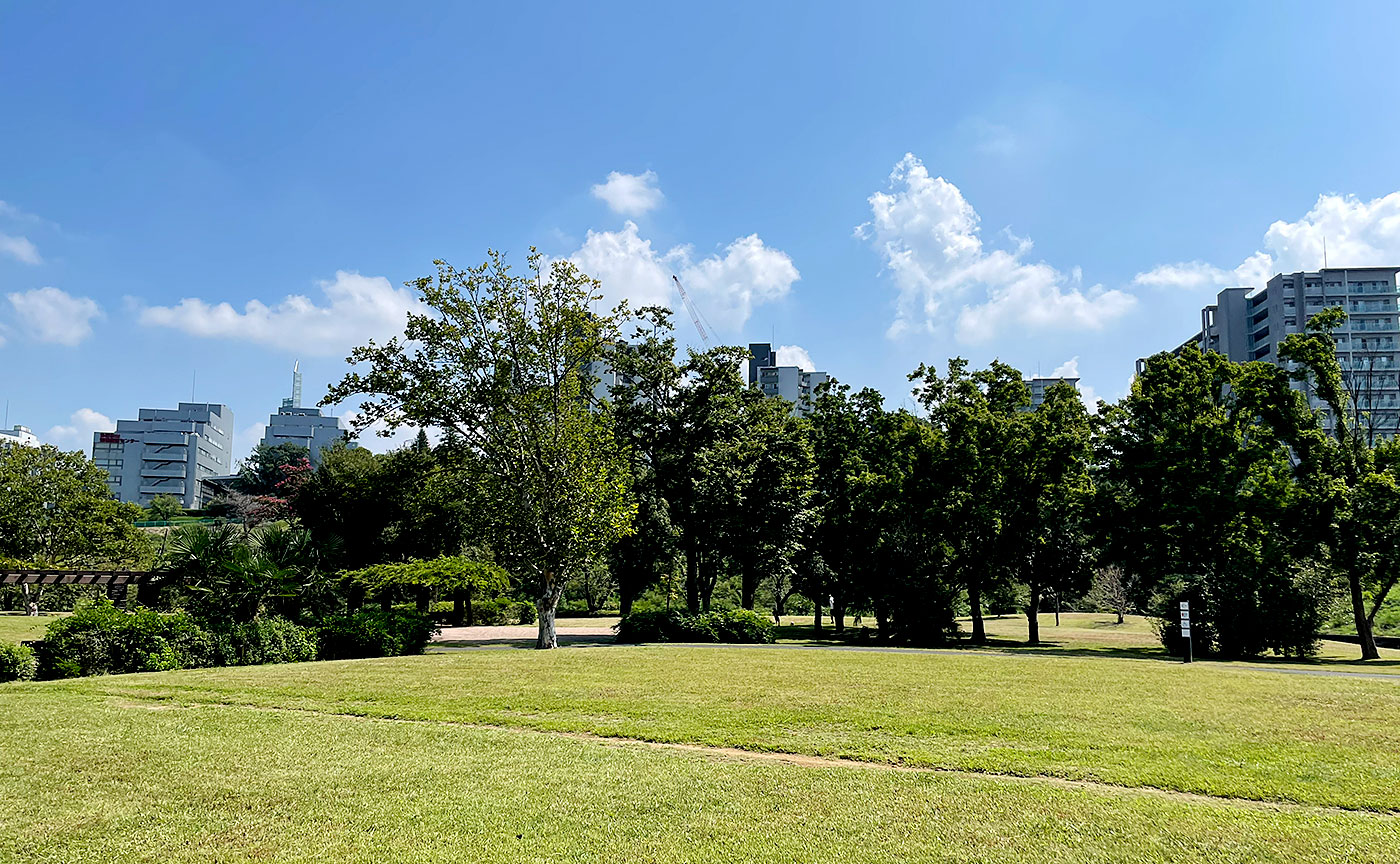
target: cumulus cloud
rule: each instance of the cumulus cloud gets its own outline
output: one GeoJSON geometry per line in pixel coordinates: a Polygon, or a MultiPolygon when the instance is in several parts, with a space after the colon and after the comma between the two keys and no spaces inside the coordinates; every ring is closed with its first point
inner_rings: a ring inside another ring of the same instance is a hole
{"type": "Polygon", "coordinates": [[[1058,366],[1046,377],[1055,378],[1080,378],[1078,366],[1079,357],[1076,355],[1058,366]]]}
{"type": "Polygon", "coordinates": [[[115,422],[110,418],[90,408],[81,408],[70,415],[69,424],[52,426],[42,438],[45,442],[65,450],[77,450],[90,453],[93,433],[115,430],[115,422]]]}
{"type": "Polygon", "coordinates": [[[705,318],[727,334],[741,328],[758,305],[778,300],[786,296],[801,275],[787,254],[768,246],[755,234],[735,239],[719,254],[713,254],[697,259],[692,246],[677,246],[663,252],[653,247],[650,240],[640,237],[638,226],[629,219],[619,231],[589,231],[582,246],[567,257],[585,273],[601,281],[605,300],[611,305],[625,298],[635,307],[647,305],[678,307],[671,276],[676,274],[705,318]]]}
{"type": "Polygon", "coordinates": [[[1237,286],[1263,287],[1273,274],[1317,269],[1323,266],[1325,241],[1327,263],[1332,267],[1400,266],[1400,190],[1367,202],[1350,195],[1323,194],[1302,218],[1293,222],[1281,220],[1274,222],[1264,234],[1261,250],[1254,252],[1235,268],[1224,268],[1200,261],[1163,265],[1137,275],[1133,281],[1140,285],[1189,289],[1237,286]]]}
{"type": "Polygon", "coordinates": [[[934,333],[949,319],[959,342],[983,343],[1008,330],[1100,330],[1132,309],[1136,299],[1126,292],[1097,285],[1085,287],[1078,267],[1066,275],[1043,262],[1026,261],[1033,245],[1027,239],[1010,237],[1011,249],[990,249],[983,244],[978,214],[955,185],[941,177],[932,177],[918,157],[908,153],[892,170],[887,189],[868,198],[873,219],[857,227],[856,236],[872,244],[897,288],[896,316],[886,335],[897,337],[911,332],[934,333]]]}
{"type": "Polygon", "coordinates": [[[42,260],[35,245],[24,236],[12,236],[0,232],[0,255],[7,256],[26,264],[35,265],[40,264],[42,260]]]}
{"type": "Polygon", "coordinates": [[[775,350],[778,365],[791,366],[796,366],[805,371],[814,371],[816,367],[806,349],[795,345],[782,345],[775,350]]]}
{"type": "Polygon", "coordinates": [[[227,302],[212,304],[198,298],[185,298],[173,306],[151,306],[140,310],[139,319],[145,325],[172,328],[195,336],[246,341],[305,354],[325,356],[341,355],[372,338],[383,339],[402,332],[408,312],[419,310],[421,303],[409,288],[394,288],[385,277],[367,277],[355,272],[337,271],[334,281],[320,281],[321,303],[303,295],[290,295],[273,307],[255,299],[248,301],[240,312],[227,302]]]}
{"type": "Polygon", "coordinates": [[[72,296],[55,287],[43,287],[25,292],[9,293],[8,298],[21,326],[29,331],[36,341],[72,346],[78,344],[92,334],[91,321],[104,315],[100,306],[90,298],[72,296]]]}
{"type": "Polygon", "coordinates": [[[616,213],[626,216],[641,216],[661,205],[664,197],[657,185],[657,176],[654,171],[649,170],[639,175],[628,174],[616,171],[610,172],[604,183],[592,185],[591,190],[593,196],[603,201],[616,213]]]}

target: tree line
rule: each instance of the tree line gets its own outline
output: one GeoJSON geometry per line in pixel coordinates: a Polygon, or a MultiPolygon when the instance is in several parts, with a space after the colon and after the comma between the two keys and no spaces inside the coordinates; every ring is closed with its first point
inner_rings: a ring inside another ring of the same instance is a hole
{"type": "MultiPolygon", "coordinates": [[[[325,404],[363,398],[357,431],[420,429],[414,444],[386,454],[336,446],[311,471],[303,453],[259,452],[244,467],[245,518],[293,523],[321,550],[325,568],[343,572],[451,557],[494,565],[509,575],[509,591],[534,603],[542,648],[556,644],[554,617],[566,593],[596,609],[613,590],[624,616],[644,597],[702,615],[718,605],[829,612],[838,632],[855,616],[874,621],[876,638],[905,645],[987,640],[983,617],[1015,608],[1026,614],[1032,643],[1039,640],[1037,613],[1062,600],[1090,597],[1103,608],[1156,615],[1166,648],[1181,651],[1174,621],[1177,601],[1190,600],[1197,649],[1228,656],[1311,654],[1324,624],[1338,608],[1346,610],[1366,658],[1377,656],[1372,629],[1400,574],[1400,445],[1376,435],[1369,413],[1352,397],[1331,336],[1346,317],[1340,308],[1323,311],[1278,347],[1284,366],[1237,362],[1191,348],[1147,358],[1125,398],[1088,410],[1073,386],[1053,386],[1035,411],[1020,372],[999,361],[977,370],[961,359],[919,367],[908,376],[914,409],[888,409],[883,393],[831,382],[818,390],[805,415],[747,385],[738,371],[749,355],[739,347],[679,350],[668,309],[596,311],[601,286],[569,263],[531,255],[524,274],[493,252],[483,265],[462,270],[439,261],[434,275],[411,282],[426,307],[408,318],[403,337],[356,348],[325,404]],[[598,388],[600,362],[617,375],[609,393],[598,388]]],[[[67,537],[77,552],[115,543],[132,514],[91,494],[82,505],[106,528],[92,534],[59,524],[48,533],[34,529],[32,483],[14,482],[0,490],[0,556],[59,561],[53,537],[67,537]]],[[[159,558],[149,548],[128,558],[159,558]]]]}
{"type": "Polygon", "coordinates": [[[358,427],[435,427],[444,433],[436,457],[475,519],[476,541],[525,584],[538,605],[541,648],[554,645],[553,616],[566,587],[606,565],[625,615],[646,590],[674,579],[688,612],[708,612],[721,580],[738,584],[739,605],[752,609],[761,589],[781,613],[785,599],[801,595],[830,608],[838,631],[852,614],[872,617],[881,640],[934,645],[959,637],[959,616],[971,617],[970,640],[985,642],[985,612],[1012,596],[1028,617],[1031,642],[1038,641],[1037,613],[1047,599],[1094,594],[1159,616],[1166,647],[1179,650],[1171,623],[1178,600],[1191,600],[1198,648],[1228,656],[1310,653],[1336,601],[1348,605],[1364,657],[1376,657],[1371,625],[1397,579],[1398,447],[1371,434],[1370,416],[1350,399],[1332,334],[1346,314],[1329,308],[1279,346],[1285,366],[1235,362],[1191,349],[1149,357],[1127,396],[1090,414],[1072,386],[1053,386],[1035,411],[1021,373],[1000,361],[975,370],[962,360],[920,367],[908,376],[917,410],[888,410],[882,393],[832,382],[818,391],[807,417],[745,385],[738,371],[748,354],[735,346],[679,352],[668,309],[593,311],[601,286],[567,262],[546,263],[534,253],[523,276],[494,252],[484,265],[462,271],[437,261],[437,274],[413,282],[429,311],[410,315],[404,338],[357,348],[348,360],[358,368],[331,390],[326,403],[368,396],[358,427]],[[598,361],[612,368],[619,383],[596,399],[598,361]]]}

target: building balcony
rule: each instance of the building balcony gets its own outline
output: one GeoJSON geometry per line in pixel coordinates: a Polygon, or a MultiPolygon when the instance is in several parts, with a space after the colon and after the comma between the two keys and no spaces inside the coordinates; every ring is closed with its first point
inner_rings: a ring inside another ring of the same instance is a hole
{"type": "Polygon", "coordinates": [[[181,497],[185,494],[185,487],[182,482],[181,484],[144,484],[139,487],[140,494],[166,494],[181,497]]]}

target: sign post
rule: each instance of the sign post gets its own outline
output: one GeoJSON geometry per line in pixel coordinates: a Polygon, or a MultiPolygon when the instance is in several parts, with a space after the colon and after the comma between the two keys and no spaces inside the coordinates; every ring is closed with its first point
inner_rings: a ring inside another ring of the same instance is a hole
{"type": "Polygon", "coordinates": [[[1190,624],[1190,618],[1189,605],[1188,601],[1180,601],[1179,605],[1180,609],[1180,619],[1181,635],[1186,641],[1185,662],[1188,663],[1192,662],[1192,642],[1190,624]]]}

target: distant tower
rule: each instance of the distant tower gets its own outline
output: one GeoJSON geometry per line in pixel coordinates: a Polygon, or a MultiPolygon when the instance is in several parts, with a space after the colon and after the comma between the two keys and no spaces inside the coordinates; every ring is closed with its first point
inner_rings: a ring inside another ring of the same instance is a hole
{"type": "Polygon", "coordinates": [[[292,390],[291,397],[282,400],[281,406],[282,410],[293,409],[297,409],[302,407],[302,376],[299,370],[299,360],[294,363],[294,368],[292,382],[292,390]]]}

